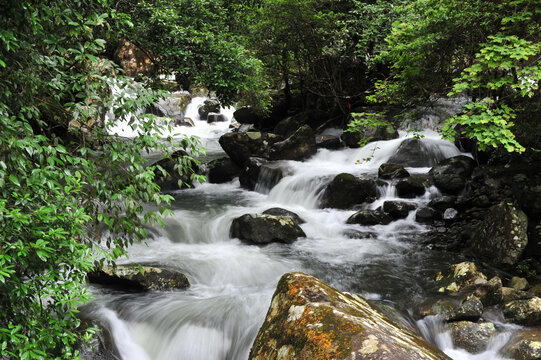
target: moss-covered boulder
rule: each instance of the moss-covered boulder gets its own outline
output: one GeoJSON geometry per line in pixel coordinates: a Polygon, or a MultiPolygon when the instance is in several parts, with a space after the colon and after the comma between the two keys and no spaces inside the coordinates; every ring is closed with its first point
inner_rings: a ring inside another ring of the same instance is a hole
{"type": "Polygon", "coordinates": [[[528,243],[528,237],[527,233],[528,225],[528,220],[526,214],[513,205],[506,202],[503,202],[489,209],[489,212],[483,221],[475,227],[469,242],[469,245],[474,255],[486,261],[495,266],[511,266],[517,263],[525,249],[528,243]]]}
{"type": "Polygon", "coordinates": [[[512,359],[519,360],[536,360],[541,359],[541,328],[533,328],[535,329],[530,329],[519,331],[505,347],[502,351],[504,355],[512,359]]]}
{"type": "Polygon", "coordinates": [[[403,166],[399,164],[389,163],[383,163],[378,169],[378,177],[382,179],[396,179],[405,178],[410,176],[409,172],[403,166]]]}
{"type": "Polygon", "coordinates": [[[329,208],[348,209],[355,205],[365,202],[373,201],[378,195],[376,182],[374,180],[370,179],[359,178],[347,173],[341,173],[336,176],[327,186],[321,198],[320,205],[323,208],[329,208]]]}
{"type": "Polygon", "coordinates": [[[294,220],[288,216],[281,216],[262,214],[246,214],[233,220],[230,230],[230,236],[252,244],[267,244],[272,242],[289,243],[294,242],[297,238],[306,236],[304,232],[294,220]]]}
{"type": "Polygon", "coordinates": [[[518,324],[532,326],[537,325],[541,325],[541,298],[537,297],[533,297],[529,299],[516,300],[506,303],[504,307],[503,312],[506,318],[511,321],[518,324]]]}
{"type": "Polygon", "coordinates": [[[89,273],[88,276],[90,282],[109,286],[138,291],[158,290],[177,289],[181,289],[189,287],[189,282],[185,275],[177,271],[171,269],[135,264],[128,264],[130,265],[104,266],[99,270],[89,273]]]}
{"type": "Polygon", "coordinates": [[[295,132],[286,139],[282,141],[274,143],[271,148],[269,154],[271,159],[276,160],[303,160],[316,153],[316,144],[315,135],[311,127],[307,125],[304,125],[296,130],[295,132]]]}
{"type": "Polygon", "coordinates": [[[496,335],[496,329],[493,323],[485,322],[478,323],[467,321],[460,321],[458,322],[454,322],[447,325],[450,330],[452,340],[455,347],[463,348],[469,352],[475,354],[485,351],[491,338],[496,335]]]}
{"type": "Polygon", "coordinates": [[[282,216],[286,216],[291,218],[295,223],[299,225],[305,223],[305,221],[297,214],[291,211],[282,208],[274,207],[275,208],[270,208],[262,212],[264,213],[261,214],[269,215],[282,216]]]}
{"type": "Polygon", "coordinates": [[[279,282],[264,323],[257,336],[251,350],[249,359],[256,360],[287,359],[291,360],[354,359],[361,360],[365,359],[386,360],[449,359],[447,356],[417,335],[404,330],[370,306],[368,302],[359,296],[340,292],[319,280],[304,273],[288,273],[283,276],[279,282]]]}
{"type": "Polygon", "coordinates": [[[487,279],[485,275],[477,269],[477,266],[471,262],[461,262],[463,263],[454,264],[444,271],[439,273],[436,277],[436,281],[439,287],[439,292],[458,292],[464,288],[481,284],[486,283],[487,279]]]}

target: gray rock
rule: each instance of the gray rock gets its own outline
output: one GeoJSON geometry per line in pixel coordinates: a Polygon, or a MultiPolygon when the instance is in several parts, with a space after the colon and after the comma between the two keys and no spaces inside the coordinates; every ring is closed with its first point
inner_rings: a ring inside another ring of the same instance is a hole
{"type": "Polygon", "coordinates": [[[489,281],[475,285],[474,293],[482,302],[484,306],[491,306],[496,305],[501,303],[503,298],[502,288],[503,288],[501,279],[498,277],[492,277],[489,281]]]}
{"type": "Polygon", "coordinates": [[[203,105],[201,105],[198,109],[198,113],[201,120],[207,120],[208,114],[211,113],[219,113],[220,111],[220,103],[218,100],[214,99],[209,99],[204,101],[203,105]]]}
{"type": "Polygon", "coordinates": [[[449,327],[454,346],[464,349],[473,354],[476,354],[485,351],[490,340],[496,334],[496,330],[494,324],[489,322],[476,323],[467,321],[461,321],[457,322],[454,322],[447,325],[449,327]]]}
{"type": "Polygon", "coordinates": [[[455,209],[453,208],[449,208],[444,211],[443,218],[445,220],[452,220],[456,218],[458,214],[458,211],[455,209]]]}
{"type": "Polygon", "coordinates": [[[230,230],[230,236],[254,244],[267,244],[273,242],[285,243],[288,244],[294,242],[297,238],[306,236],[302,229],[288,216],[281,216],[258,214],[246,214],[233,220],[230,230]]]}
{"type": "Polygon", "coordinates": [[[312,129],[308,125],[304,125],[296,130],[293,134],[283,141],[277,142],[272,145],[269,154],[271,159],[276,160],[303,160],[316,153],[316,146],[315,135],[312,129]]]}
{"type": "Polygon", "coordinates": [[[250,157],[258,157],[268,159],[269,157],[270,146],[277,142],[281,141],[282,137],[273,134],[261,132],[233,132],[222,135],[219,140],[220,145],[229,157],[240,167],[244,167],[248,161],[250,157]]]}
{"type": "Polygon", "coordinates": [[[435,220],[439,219],[440,215],[436,210],[431,208],[427,206],[419,208],[415,214],[415,220],[420,223],[428,224],[432,224],[435,220]]]}
{"type": "Polygon", "coordinates": [[[502,301],[503,303],[507,303],[512,301],[517,300],[531,299],[534,295],[528,292],[514,289],[509,287],[502,287],[502,301]]]}
{"type": "Polygon", "coordinates": [[[389,224],[392,220],[390,217],[381,211],[377,210],[360,210],[347,219],[346,224],[358,224],[366,226],[377,225],[385,225],[389,224]]]}
{"type": "Polygon", "coordinates": [[[504,316],[509,320],[515,323],[528,326],[532,326],[541,325],[541,298],[537,297],[533,297],[530,299],[520,300],[516,300],[506,303],[503,310],[504,316]]]}
{"type": "Polygon", "coordinates": [[[389,163],[384,163],[379,167],[378,172],[378,177],[382,179],[396,179],[405,178],[410,176],[409,172],[403,166],[399,164],[389,163]]]}
{"type": "Polygon", "coordinates": [[[396,184],[396,188],[398,196],[404,198],[414,198],[422,195],[426,192],[425,183],[426,179],[424,177],[415,175],[407,178],[402,179],[396,184]]]}
{"type": "Polygon", "coordinates": [[[525,214],[514,206],[510,204],[503,202],[489,209],[489,212],[483,221],[474,228],[469,244],[473,254],[496,266],[511,266],[517,263],[525,249],[528,242],[527,232],[528,224],[528,220],[525,214]]]}
{"type": "Polygon", "coordinates": [[[505,347],[502,351],[504,355],[515,360],[537,360],[541,359],[541,328],[537,328],[535,329],[530,329],[519,331],[509,343],[505,347]]]}
{"type": "Polygon", "coordinates": [[[461,305],[460,307],[453,311],[449,312],[442,317],[448,322],[461,321],[478,321],[481,317],[483,313],[484,309],[483,305],[480,299],[475,296],[469,296],[461,305]]]}
{"type": "Polygon", "coordinates": [[[207,177],[208,183],[223,183],[228,182],[232,180],[240,174],[240,168],[228,157],[224,157],[222,158],[213,160],[207,164],[208,173],[207,177]]]}
{"type": "Polygon", "coordinates": [[[343,145],[343,144],[340,138],[340,137],[332,135],[317,135],[316,138],[316,146],[319,150],[320,148],[331,149],[338,149],[344,146],[343,145]]]}
{"type": "Polygon", "coordinates": [[[373,201],[378,195],[376,181],[369,179],[358,178],[350,174],[342,173],[336,176],[327,186],[321,198],[320,205],[323,208],[330,208],[347,209],[357,204],[360,204],[367,201],[373,201]]]}
{"type": "Polygon", "coordinates": [[[286,216],[291,218],[297,225],[305,223],[306,222],[295,213],[291,211],[282,208],[274,207],[276,208],[271,208],[264,211],[262,214],[269,215],[282,216],[286,216]]]}
{"type": "Polygon", "coordinates": [[[247,124],[256,125],[260,123],[261,119],[261,118],[257,112],[253,109],[248,107],[242,107],[244,108],[237,109],[233,114],[234,119],[238,122],[242,124],[247,124]]]}
{"type": "Polygon", "coordinates": [[[224,115],[219,113],[210,112],[207,116],[207,123],[223,122],[227,120],[226,119],[224,115]]]}
{"type": "Polygon", "coordinates": [[[393,220],[405,218],[408,216],[409,212],[416,208],[416,204],[400,201],[385,201],[383,205],[383,211],[389,215],[393,220]]]}
{"type": "Polygon", "coordinates": [[[455,206],[456,202],[456,198],[452,196],[442,196],[431,200],[428,204],[428,206],[433,208],[442,212],[449,208],[453,208],[455,206]]]}
{"type": "Polygon", "coordinates": [[[527,289],[529,286],[527,279],[515,276],[513,276],[510,281],[509,283],[509,287],[513,288],[513,289],[522,291],[527,289]]]}
{"type": "Polygon", "coordinates": [[[400,164],[406,167],[429,167],[434,165],[443,159],[441,154],[435,153],[421,140],[417,139],[405,139],[400,145],[394,154],[389,158],[388,162],[393,163],[400,164]]]}
{"type": "Polygon", "coordinates": [[[327,359],[344,360],[348,359],[413,360],[450,360],[447,356],[419,336],[403,329],[371,306],[367,301],[359,296],[340,292],[317,279],[302,273],[288,273],[283,276],[278,284],[265,320],[254,342],[249,356],[249,360],[288,359],[299,359],[322,360],[327,359]]]}

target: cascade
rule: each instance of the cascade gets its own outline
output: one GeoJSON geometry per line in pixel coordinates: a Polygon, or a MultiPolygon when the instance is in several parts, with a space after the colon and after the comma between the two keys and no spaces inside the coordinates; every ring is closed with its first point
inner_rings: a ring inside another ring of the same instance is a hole
{"type": "MultiPolygon", "coordinates": [[[[133,262],[164,265],[184,273],[191,283],[190,289],[179,291],[163,291],[135,294],[88,285],[96,299],[82,310],[108,330],[122,360],[225,360],[247,359],[253,341],[264,319],[277,282],[282,274],[291,271],[302,271],[312,274],[340,290],[358,293],[370,299],[387,301],[404,310],[410,310],[432,291],[430,279],[446,264],[459,260],[442,251],[429,250],[419,240],[428,228],[416,222],[414,211],[406,218],[383,225],[366,226],[345,224],[353,210],[319,209],[318,202],[323,190],[336,174],[346,172],[365,177],[376,177],[378,167],[388,160],[408,135],[404,130],[398,139],[371,143],[361,149],[321,150],[305,162],[279,161],[275,164],[282,169],[284,176],[272,189],[268,189],[268,179],[262,174],[256,191],[245,191],[237,180],[224,184],[199,184],[193,189],[174,192],[174,215],[166,219],[164,228],[152,227],[146,244],[135,244],[128,250],[129,256],[118,263],[133,262]],[[305,222],[301,226],[307,236],[289,245],[273,244],[261,247],[249,245],[229,237],[229,226],[234,218],[247,213],[259,213],[271,207],[281,207],[297,213],[305,222]]],[[[172,132],[199,136],[207,150],[207,157],[224,156],[217,139],[229,129],[233,109],[221,109],[228,121],[210,124],[198,119],[197,108],[205,99],[195,97],[186,109],[186,116],[194,119],[195,127],[177,126],[172,132]]],[[[474,355],[453,347],[448,335],[437,321],[428,318],[416,323],[422,334],[454,359],[502,359],[497,353],[514,329],[497,336],[485,353],[474,355]]],[[[457,155],[461,152],[451,143],[441,140],[436,132],[425,129],[422,141],[436,158],[440,159],[457,155]]],[[[367,207],[374,210],[388,200],[398,200],[394,184],[390,181],[379,186],[380,197],[367,207]]],[[[429,188],[425,194],[409,201],[418,204],[425,204],[437,195],[436,188],[429,188]]],[[[125,124],[120,122],[110,131],[125,136],[135,136],[125,124]]],[[[409,173],[426,173],[429,168],[408,168],[409,173]]]]}

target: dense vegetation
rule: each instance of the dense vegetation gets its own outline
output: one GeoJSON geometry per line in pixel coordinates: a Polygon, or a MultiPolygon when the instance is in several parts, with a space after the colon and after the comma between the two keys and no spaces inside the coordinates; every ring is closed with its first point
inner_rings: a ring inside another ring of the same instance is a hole
{"type": "MultiPolygon", "coordinates": [[[[90,298],[85,292],[85,274],[102,261],[113,261],[124,253],[126,246],[145,237],[144,223],[160,220],[171,197],[161,193],[154,181],[156,166],[148,166],[142,152],[157,149],[167,153],[184,147],[194,157],[198,150],[196,139],[162,142],[156,134],[160,129],[150,114],[136,121],[129,115],[165,94],[155,90],[157,75],[174,75],[180,84],[203,83],[225,103],[241,102],[263,110],[270,105],[269,89],[281,90],[287,108],[317,108],[346,116],[351,106],[377,102],[408,107],[442,96],[469,96],[465,112],[449,120],[444,128],[448,137],[456,136],[455,125],[476,141],[480,150],[498,146],[519,153],[538,147],[539,129],[541,65],[541,0],[490,1],[482,0],[363,1],[359,0],[258,0],[246,1],[160,0],[76,1],[3,0],[0,25],[0,353],[14,359],[77,358],[76,343],[91,336],[76,318],[77,306],[90,298]],[[112,56],[120,38],[129,40],[150,56],[157,70],[134,81],[122,75],[112,56]],[[126,120],[142,134],[130,142],[107,134],[113,120],[104,114],[111,108],[116,118],[126,120]]],[[[190,172],[188,158],[179,158],[180,172],[190,172]]]]}

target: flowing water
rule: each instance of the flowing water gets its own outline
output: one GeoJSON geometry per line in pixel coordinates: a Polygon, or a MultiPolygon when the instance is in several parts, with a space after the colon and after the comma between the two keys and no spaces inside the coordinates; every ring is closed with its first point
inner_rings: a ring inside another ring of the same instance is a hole
{"type": "MultiPolygon", "coordinates": [[[[458,255],[435,250],[424,244],[427,227],[415,222],[413,211],[408,217],[385,226],[345,225],[346,220],[355,211],[318,208],[318,198],[327,183],[338,173],[345,172],[376,178],[378,167],[390,157],[405,138],[406,132],[398,139],[372,143],[360,149],[322,150],[305,162],[281,161],[276,163],[286,175],[272,190],[262,184],[256,191],[247,191],[241,188],[237,179],[227,184],[200,184],[193,189],[174,192],[174,215],[166,219],[166,226],[152,228],[147,244],[136,244],[129,249],[129,258],[123,261],[163,265],[180,271],[188,276],[192,287],[186,290],[128,294],[91,285],[96,300],[83,310],[108,330],[118,353],[123,360],[247,360],[251,345],[264,319],[277,282],[284,273],[291,271],[304,271],[325,281],[340,290],[358,293],[366,298],[390,304],[408,313],[434,293],[433,276],[448,264],[463,261],[458,255]],[[258,213],[272,207],[283,207],[296,213],[306,222],[301,225],[307,236],[290,245],[251,246],[229,237],[229,228],[234,218],[246,213],[258,213]]],[[[504,359],[497,354],[514,329],[495,319],[501,332],[491,343],[487,352],[475,355],[453,348],[450,338],[436,319],[427,318],[416,323],[423,335],[455,359],[504,359]]],[[[228,122],[210,124],[197,120],[197,107],[204,99],[195,97],[186,114],[194,120],[197,126],[177,128],[178,132],[201,137],[210,158],[224,155],[216,140],[229,128],[232,109],[224,109],[228,122]]],[[[422,139],[437,156],[444,158],[461,154],[453,144],[441,140],[437,133],[427,130],[422,139]]],[[[381,198],[367,207],[376,209],[386,200],[398,199],[392,183],[380,187],[381,198]]],[[[439,194],[435,188],[429,188],[425,195],[408,201],[424,204],[439,194]]],[[[113,131],[125,136],[133,136],[125,124],[120,123],[113,131]]],[[[428,168],[407,169],[413,173],[427,173],[428,168]]]]}

